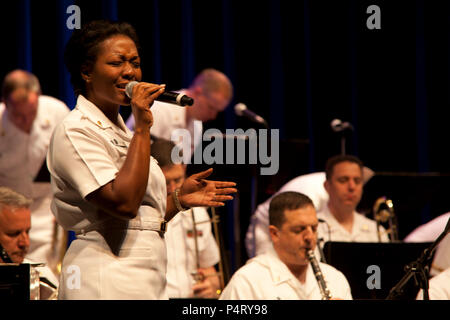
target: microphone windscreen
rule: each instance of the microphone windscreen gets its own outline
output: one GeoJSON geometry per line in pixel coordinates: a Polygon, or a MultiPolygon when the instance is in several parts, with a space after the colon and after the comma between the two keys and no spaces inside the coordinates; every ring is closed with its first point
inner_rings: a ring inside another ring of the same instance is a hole
{"type": "Polygon", "coordinates": [[[133,87],[137,84],[139,83],[136,81],[132,81],[128,83],[125,88],[125,92],[127,96],[131,99],[132,97],[132,93],[133,87]]]}
{"type": "Polygon", "coordinates": [[[339,128],[342,124],[342,121],[339,119],[335,119],[331,121],[331,125],[330,123],[332,129],[335,130],[339,128]]]}
{"type": "Polygon", "coordinates": [[[246,105],[242,103],[237,103],[239,104],[236,104],[234,108],[235,110],[236,115],[241,116],[242,116],[243,112],[243,111],[247,109],[246,105]]]}

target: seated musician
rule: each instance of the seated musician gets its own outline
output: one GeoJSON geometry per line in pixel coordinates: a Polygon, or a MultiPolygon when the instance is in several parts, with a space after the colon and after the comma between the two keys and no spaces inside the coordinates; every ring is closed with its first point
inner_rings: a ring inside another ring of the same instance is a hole
{"type": "MultiPolygon", "coordinates": [[[[317,210],[317,217],[326,223],[319,223],[318,234],[324,241],[367,242],[378,242],[376,222],[356,212],[356,208],[362,198],[363,186],[373,175],[373,171],[363,165],[360,159],[349,155],[337,155],[328,159],[325,172],[319,172],[301,176],[294,179],[281,188],[279,192],[294,191],[303,193],[311,198],[317,210]]],[[[266,252],[271,247],[271,243],[268,231],[268,213],[267,215],[270,199],[258,206],[246,236],[246,246],[250,257],[266,252]]],[[[385,229],[381,226],[380,231],[381,242],[387,242],[389,238],[385,229]]]]}
{"type": "MultiPolygon", "coordinates": [[[[339,155],[329,158],[326,164],[326,179],[324,186],[329,196],[328,204],[317,214],[318,218],[327,222],[319,225],[319,234],[326,241],[363,242],[379,242],[377,227],[376,222],[355,211],[361,199],[363,191],[363,164],[359,158],[349,155],[339,155]]],[[[380,240],[383,242],[388,242],[389,238],[385,229],[380,226],[380,240]]]]}
{"type": "MultiPolygon", "coordinates": [[[[179,212],[169,223],[165,237],[167,248],[167,291],[169,298],[213,298],[217,299],[220,292],[220,281],[214,266],[219,262],[220,256],[218,246],[212,234],[210,217],[206,209],[201,206],[179,212]]],[[[157,138],[151,147],[151,154],[158,162],[166,179],[167,195],[171,194],[183,184],[185,178],[186,166],[182,163],[177,164],[172,161],[171,153],[175,145],[172,141],[157,138]]]]}
{"type": "Polygon", "coordinates": [[[328,264],[317,262],[313,252],[316,246],[318,221],[313,203],[310,198],[300,193],[294,192],[284,192],[275,196],[270,203],[269,212],[269,232],[273,245],[273,249],[250,260],[235,273],[223,291],[220,300],[287,300],[352,299],[350,287],[345,275],[328,264]]]}
{"type": "MultiPolygon", "coordinates": [[[[30,246],[29,232],[31,228],[31,215],[30,206],[32,201],[24,196],[6,187],[0,187],[0,263],[35,263],[35,262],[25,258],[30,246]]],[[[58,287],[58,280],[50,269],[45,267],[37,267],[42,282],[43,282],[55,289],[58,287]]]]}

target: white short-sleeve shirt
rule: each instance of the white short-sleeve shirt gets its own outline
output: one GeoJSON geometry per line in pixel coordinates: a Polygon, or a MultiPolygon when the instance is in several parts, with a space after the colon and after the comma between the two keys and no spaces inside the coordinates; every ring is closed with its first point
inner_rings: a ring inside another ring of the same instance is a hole
{"type": "MultiPolygon", "coordinates": [[[[275,252],[271,250],[266,253],[257,256],[251,259],[235,273],[223,291],[220,297],[221,300],[321,300],[322,297],[319,286],[312,269],[308,264],[305,283],[301,283],[290,271],[286,265],[280,260],[275,252]]],[[[344,274],[339,271],[330,265],[318,262],[326,284],[332,297],[347,300],[351,300],[352,298],[350,286],[344,274]]]]}
{"type": "MultiPolygon", "coordinates": [[[[362,242],[379,242],[377,231],[377,226],[375,221],[370,219],[359,213],[354,212],[354,217],[352,231],[350,232],[341,225],[332,214],[327,205],[323,210],[317,213],[317,217],[327,222],[325,223],[319,223],[318,232],[318,236],[324,239],[324,241],[362,242]]],[[[385,229],[380,225],[380,232],[381,242],[389,242],[389,238],[385,229]]]]}
{"type": "Polygon", "coordinates": [[[164,176],[155,159],[151,157],[148,185],[136,218],[129,220],[118,219],[100,210],[85,199],[86,195],[113,180],[125,161],[132,135],[119,115],[117,127],[94,105],[80,94],[76,107],[56,129],[51,141],[47,158],[48,167],[51,174],[54,197],[52,209],[59,223],[66,229],[77,232],[77,239],[72,242],[64,258],[58,294],[59,299],[166,299],[166,249],[164,239],[159,233],[145,226],[162,221],[166,210],[166,186],[164,176]],[[72,286],[74,267],[80,275],[79,287],[72,286]]]}
{"type": "MultiPolygon", "coordinates": [[[[193,279],[192,272],[197,271],[197,258],[192,215],[190,210],[178,213],[169,223],[167,231],[165,235],[168,262],[167,269],[167,290],[169,298],[183,298],[192,297],[193,293],[192,291],[193,279]]],[[[218,246],[212,234],[210,216],[204,207],[197,207],[193,209],[197,232],[198,262],[200,268],[207,268],[213,266],[219,262],[220,256],[218,246]]]]}
{"type": "Polygon", "coordinates": [[[40,95],[38,99],[38,107],[36,116],[33,122],[31,132],[27,134],[16,127],[8,118],[8,111],[3,103],[0,103],[0,185],[8,187],[34,200],[30,206],[31,214],[30,247],[26,258],[39,262],[44,262],[49,265],[53,263],[52,243],[54,234],[54,218],[51,212],[50,205],[52,197],[50,183],[44,181],[38,182],[34,181],[45,161],[51,136],[55,128],[65,117],[69,113],[69,109],[64,102],[50,96],[40,95]]]}
{"type": "MultiPolygon", "coordinates": [[[[52,177],[52,185],[54,196],[52,204],[52,209],[59,223],[66,229],[81,232],[93,224],[105,219],[104,214],[99,214],[96,207],[85,200],[86,195],[115,179],[116,175],[125,161],[129,145],[133,136],[119,115],[119,128],[115,125],[93,104],[81,95],[77,99],[77,106],[55,131],[49,150],[47,161],[48,167],[52,177]]],[[[149,183],[139,213],[140,218],[152,218],[162,219],[165,213],[166,205],[166,189],[164,176],[155,159],[151,156],[149,183]]]]}

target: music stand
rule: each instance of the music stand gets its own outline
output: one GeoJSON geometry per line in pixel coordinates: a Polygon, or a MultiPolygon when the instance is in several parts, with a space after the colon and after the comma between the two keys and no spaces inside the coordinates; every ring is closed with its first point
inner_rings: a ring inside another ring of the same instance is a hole
{"type": "MultiPolygon", "coordinates": [[[[400,242],[392,243],[330,242],[326,242],[323,249],[327,263],[333,266],[345,275],[351,287],[352,295],[354,299],[385,299],[388,295],[390,290],[402,277],[404,273],[404,266],[421,254],[430,244],[429,242],[423,243],[404,243],[400,242]],[[380,288],[369,288],[368,283],[368,279],[377,272],[371,266],[378,267],[380,272],[380,288]]],[[[404,288],[404,293],[398,298],[410,300],[415,299],[419,289],[410,282],[409,286],[404,288]]]]}

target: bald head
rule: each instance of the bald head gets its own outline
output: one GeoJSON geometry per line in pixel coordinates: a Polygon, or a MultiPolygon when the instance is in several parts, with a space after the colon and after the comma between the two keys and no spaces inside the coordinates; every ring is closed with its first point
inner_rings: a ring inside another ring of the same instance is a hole
{"type": "Polygon", "coordinates": [[[214,120],[219,112],[221,112],[230,104],[233,94],[233,87],[228,77],[221,72],[215,69],[210,68],[204,70],[199,74],[197,76],[189,87],[188,92],[194,99],[194,103],[193,108],[188,108],[187,111],[189,115],[198,120],[203,121],[214,120]]]}
{"type": "Polygon", "coordinates": [[[233,87],[228,77],[224,74],[216,69],[208,68],[199,73],[192,83],[190,88],[201,87],[206,95],[210,95],[215,92],[221,92],[226,100],[231,100],[233,93],[233,87]]]}
{"type": "Polygon", "coordinates": [[[21,88],[26,92],[34,92],[38,94],[41,93],[39,81],[35,75],[27,71],[18,69],[8,73],[4,79],[2,86],[2,98],[4,102],[15,90],[21,88]]]}
{"type": "Polygon", "coordinates": [[[41,92],[39,82],[36,76],[24,70],[14,70],[7,75],[4,80],[2,86],[2,99],[5,104],[8,111],[8,118],[17,128],[26,133],[30,133],[35,118],[37,113],[38,103],[38,99],[41,92]]]}

